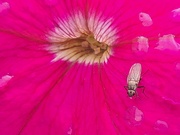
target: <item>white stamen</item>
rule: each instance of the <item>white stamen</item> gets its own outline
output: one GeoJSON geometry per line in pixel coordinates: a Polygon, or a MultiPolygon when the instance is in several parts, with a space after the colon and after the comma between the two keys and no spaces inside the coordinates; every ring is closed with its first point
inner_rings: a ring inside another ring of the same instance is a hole
{"type": "Polygon", "coordinates": [[[175,51],[180,49],[180,44],[176,42],[174,38],[175,38],[175,36],[171,34],[167,34],[169,35],[164,35],[164,36],[159,38],[159,40],[158,44],[160,44],[155,48],[161,50],[167,50],[165,49],[170,50],[175,50],[175,51]]]}
{"type": "Polygon", "coordinates": [[[92,13],[87,16],[89,17],[85,17],[81,12],[77,12],[72,15],[67,17],[64,19],[56,19],[58,26],[48,33],[47,37],[50,42],[53,44],[46,49],[55,54],[55,58],[51,61],[54,62],[59,60],[63,60],[65,61],[67,60],[71,62],[76,61],[80,63],[84,63],[88,64],[99,63],[107,62],[107,60],[112,53],[110,46],[114,46],[113,45],[116,41],[118,39],[117,34],[117,30],[112,27],[112,23],[113,21],[111,18],[106,20],[102,18],[103,17],[93,13],[92,13]],[[71,43],[69,43],[69,47],[66,43],[73,39],[75,40],[79,38],[81,40],[85,40],[86,42],[86,38],[82,39],[83,36],[89,36],[87,35],[92,34],[94,39],[97,43],[94,45],[98,48],[94,49],[90,48],[95,51],[94,52],[92,51],[88,52],[88,47],[90,47],[93,45],[89,43],[89,45],[84,42],[80,43],[81,49],[78,45],[74,45],[71,43]],[[97,46],[97,44],[102,44],[100,43],[104,44],[104,48],[103,46],[97,46]],[[66,42],[63,45],[62,42],[66,42]],[[106,49],[106,45],[107,47],[108,45],[107,50],[106,49]],[[101,56],[98,55],[100,54],[101,56]]]}
{"type": "Polygon", "coordinates": [[[142,25],[145,26],[150,26],[154,23],[153,22],[149,14],[141,12],[140,14],[139,12],[139,20],[142,21],[142,25]]]}
{"type": "Polygon", "coordinates": [[[0,13],[5,10],[6,10],[10,8],[10,6],[8,2],[4,2],[0,4],[0,13]]]}
{"type": "Polygon", "coordinates": [[[135,120],[137,121],[141,121],[143,117],[143,112],[137,108],[135,111],[135,120]]]}
{"type": "Polygon", "coordinates": [[[180,8],[179,8],[172,10],[173,16],[174,17],[180,16],[180,8]]]}
{"type": "Polygon", "coordinates": [[[6,75],[2,76],[2,78],[0,80],[0,87],[1,87],[5,86],[8,82],[13,76],[7,75],[6,75]]]}
{"type": "Polygon", "coordinates": [[[132,50],[136,51],[140,51],[147,52],[149,47],[148,38],[144,37],[145,36],[141,36],[137,37],[134,41],[132,48],[132,50]]]}
{"type": "Polygon", "coordinates": [[[70,127],[68,132],[67,133],[68,135],[72,135],[72,128],[70,127]]]}
{"type": "Polygon", "coordinates": [[[157,131],[165,133],[167,132],[169,126],[168,126],[167,122],[161,120],[157,120],[154,125],[154,129],[157,131]]]}

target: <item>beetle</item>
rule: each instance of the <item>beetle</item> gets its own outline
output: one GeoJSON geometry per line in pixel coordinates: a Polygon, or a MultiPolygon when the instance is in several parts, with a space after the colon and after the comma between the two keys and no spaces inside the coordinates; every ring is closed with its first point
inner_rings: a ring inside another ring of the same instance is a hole
{"type": "MultiPolygon", "coordinates": [[[[140,63],[136,63],[132,65],[129,71],[129,73],[127,77],[127,86],[125,86],[125,88],[127,91],[127,93],[129,97],[133,97],[134,95],[138,95],[136,89],[139,88],[144,88],[144,86],[140,86],[138,85],[141,79],[141,77],[142,67],[140,63]]],[[[144,89],[143,90],[144,92],[144,89]]]]}

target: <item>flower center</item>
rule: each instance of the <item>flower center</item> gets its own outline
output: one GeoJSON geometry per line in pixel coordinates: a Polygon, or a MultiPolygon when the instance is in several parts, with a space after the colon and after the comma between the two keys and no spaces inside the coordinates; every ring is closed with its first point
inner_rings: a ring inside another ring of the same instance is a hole
{"type": "Polygon", "coordinates": [[[107,52],[108,45],[104,43],[101,43],[96,40],[95,40],[93,35],[88,35],[84,38],[86,39],[82,39],[85,40],[80,43],[82,47],[97,55],[100,54],[102,55],[106,50],[107,52]]]}
{"type": "Polygon", "coordinates": [[[64,60],[72,62],[75,62],[88,64],[103,63],[107,62],[108,59],[112,53],[112,47],[117,37],[115,36],[116,32],[115,30],[111,28],[111,21],[110,19],[105,22],[103,22],[97,15],[96,17],[92,15],[88,17],[90,19],[85,18],[81,13],[78,13],[68,19],[58,22],[58,27],[55,27],[50,33],[49,31],[48,40],[49,40],[51,44],[48,48],[50,52],[55,54],[55,58],[52,61],[64,60]]]}

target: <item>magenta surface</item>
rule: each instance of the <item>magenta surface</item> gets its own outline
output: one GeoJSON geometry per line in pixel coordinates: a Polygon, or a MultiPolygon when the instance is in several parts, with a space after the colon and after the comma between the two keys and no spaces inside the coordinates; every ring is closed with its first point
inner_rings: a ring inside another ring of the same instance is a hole
{"type": "Polygon", "coordinates": [[[0,100],[0,135],[103,135],[180,135],[180,129],[180,52],[178,47],[180,43],[180,9],[180,0],[71,0],[26,0],[9,0],[5,1],[0,1],[0,100]],[[46,40],[45,36],[47,32],[57,25],[53,22],[57,18],[64,19],[68,15],[78,10],[85,14],[86,9],[90,9],[97,14],[102,15],[105,19],[112,18],[113,22],[112,26],[118,30],[119,39],[115,44],[113,56],[110,57],[108,63],[100,66],[94,65],[74,64],[73,66],[68,62],[63,61],[51,62],[54,56],[43,48],[50,45],[46,40]],[[141,62],[142,66],[142,78],[140,85],[145,86],[145,94],[142,89],[138,89],[138,97],[131,99],[127,96],[127,92],[124,88],[127,84],[126,77],[132,64],[141,62]],[[149,47],[138,51],[138,45],[132,42],[139,36],[147,37],[149,47]],[[143,26],[138,17],[141,12],[146,13],[150,16],[153,22],[151,26],[143,26]],[[165,35],[171,34],[174,36],[174,40],[166,39],[160,43],[159,39],[165,35]],[[134,44],[137,50],[131,48],[134,44]],[[164,48],[158,49],[159,44],[164,48]]]}

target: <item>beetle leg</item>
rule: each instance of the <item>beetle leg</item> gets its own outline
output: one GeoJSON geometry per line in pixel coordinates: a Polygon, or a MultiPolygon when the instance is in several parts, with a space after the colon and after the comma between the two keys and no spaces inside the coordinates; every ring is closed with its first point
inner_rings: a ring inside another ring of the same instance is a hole
{"type": "Polygon", "coordinates": [[[128,90],[128,86],[124,86],[125,89],[128,90]]]}
{"type": "Polygon", "coordinates": [[[138,86],[138,88],[142,88],[143,94],[147,97],[148,97],[145,93],[145,87],[143,86],[138,86]]]}

